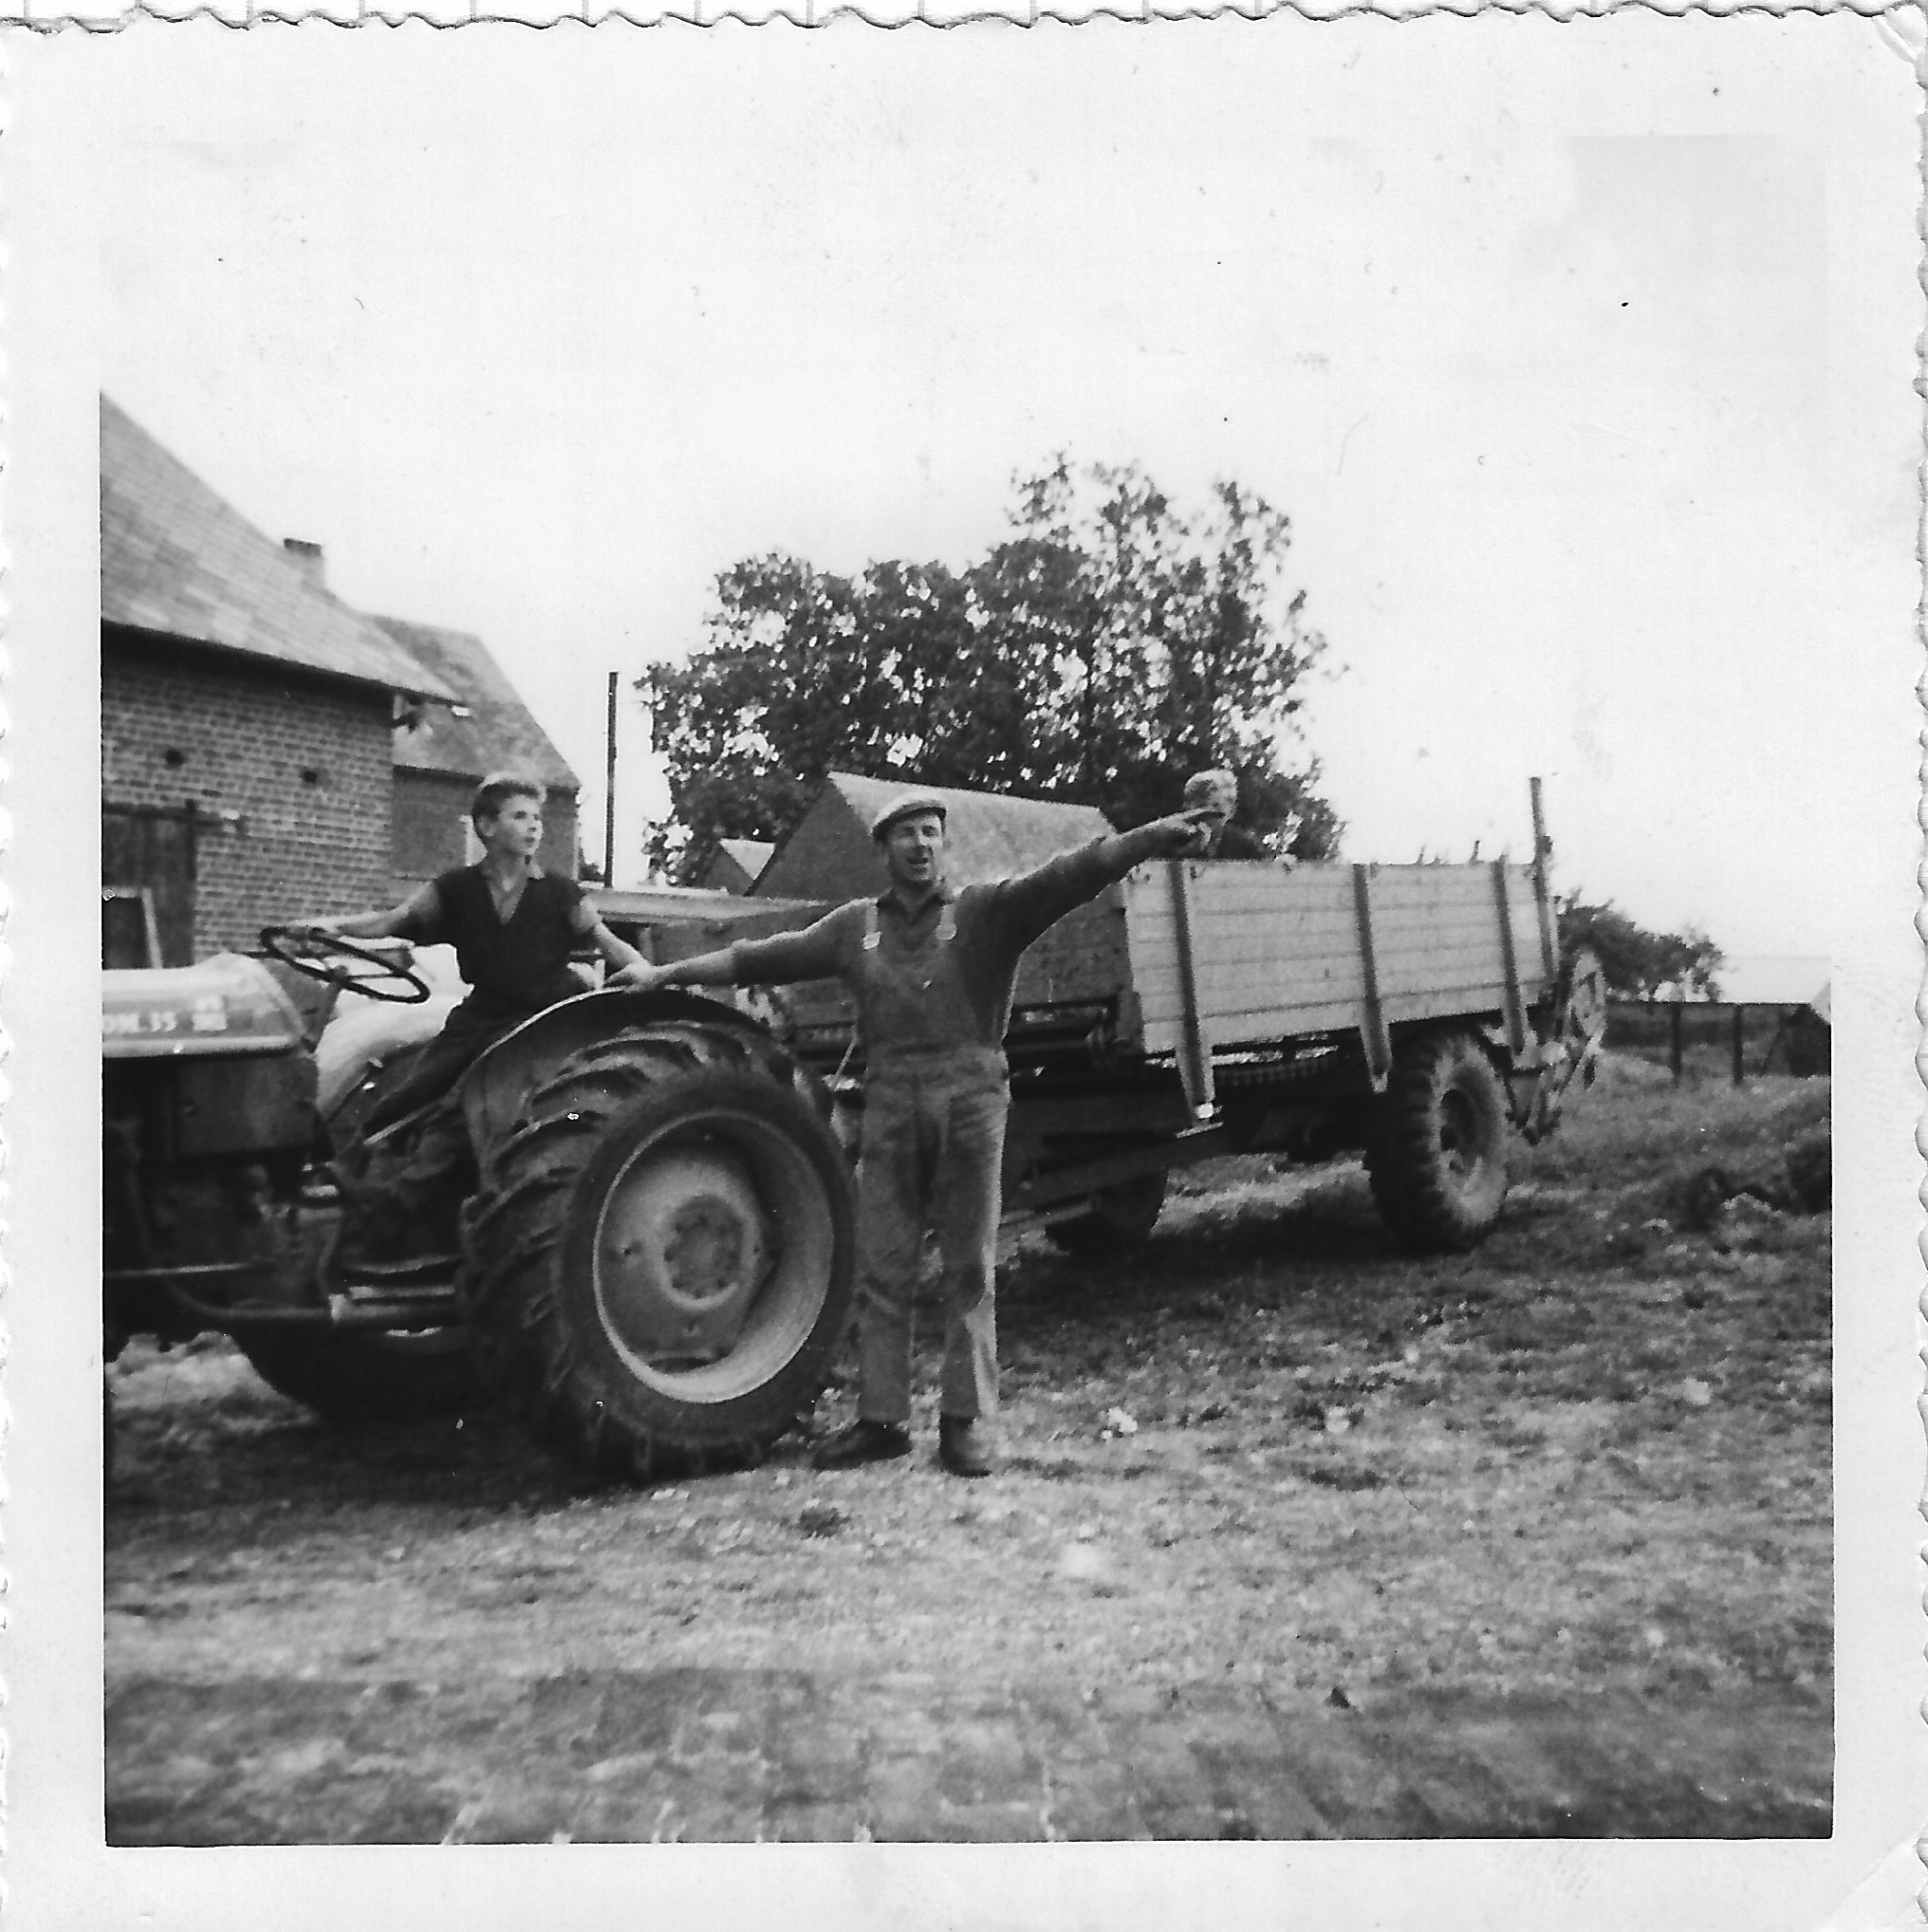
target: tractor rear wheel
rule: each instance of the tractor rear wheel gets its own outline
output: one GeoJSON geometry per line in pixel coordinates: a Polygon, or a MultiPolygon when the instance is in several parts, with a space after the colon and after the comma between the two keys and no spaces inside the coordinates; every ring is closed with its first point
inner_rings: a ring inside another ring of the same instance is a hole
{"type": "Polygon", "coordinates": [[[463,1284],[478,1366],[489,1389],[584,1467],[638,1480],[759,1459],[820,1394],[847,1316],[854,1271],[854,1205],[850,1177],[819,1085],[769,1037],[722,1024],[671,1021],[630,1028],[572,1055],[530,1093],[514,1129],[483,1159],[483,1181],[465,1217],[463,1284]]]}
{"type": "Polygon", "coordinates": [[[1382,1219],[1403,1246],[1421,1254],[1462,1252],[1477,1244],[1498,1219],[1508,1188],[1506,1150],[1507,1105],[1498,1074],[1482,1042],[1467,1030],[1450,1029],[1422,1031],[1400,1043],[1386,1090],[1380,1098],[1365,1157],[1373,1196],[1382,1219]]]}

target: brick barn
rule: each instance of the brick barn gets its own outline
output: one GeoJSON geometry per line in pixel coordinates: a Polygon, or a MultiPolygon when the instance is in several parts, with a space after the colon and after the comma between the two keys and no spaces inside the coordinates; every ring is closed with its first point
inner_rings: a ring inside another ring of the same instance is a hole
{"type": "MultiPolygon", "coordinates": [[[[317,546],[279,544],[257,529],[104,396],[101,400],[102,687],[103,886],[144,898],[164,963],[178,964],[221,950],[252,947],[263,923],[384,902],[392,881],[393,730],[399,708],[453,695],[386,632],[326,590],[317,546]]],[[[138,923],[108,929],[108,955],[119,963],[139,963],[138,923]]]]}

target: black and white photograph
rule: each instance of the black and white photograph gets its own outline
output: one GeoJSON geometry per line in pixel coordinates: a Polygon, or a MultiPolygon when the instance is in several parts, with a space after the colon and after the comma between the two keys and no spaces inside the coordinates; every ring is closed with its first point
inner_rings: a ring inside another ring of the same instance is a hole
{"type": "Polygon", "coordinates": [[[769,1923],[956,1928],[1637,1925],[1863,1932],[1919,1923],[1924,1805],[1919,1026],[1919,11],[924,16],[789,18],[24,17],[5,39],[6,1148],[8,1904],[28,1928],[769,1923]]]}

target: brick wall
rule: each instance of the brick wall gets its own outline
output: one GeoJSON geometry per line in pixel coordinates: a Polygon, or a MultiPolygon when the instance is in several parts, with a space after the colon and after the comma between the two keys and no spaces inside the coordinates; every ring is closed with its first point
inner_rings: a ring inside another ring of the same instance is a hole
{"type": "Polygon", "coordinates": [[[310,678],[264,663],[129,638],[105,626],[102,641],[102,796],[110,804],[176,807],[192,798],[210,813],[239,814],[232,826],[206,825],[199,834],[195,956],[253,947],[262,924],[314,914],[347,912],[389,902],[391,831],[391,698],[380,690],[310,678]]]}
{"type": "Polygon", "coordinates": [[[574,879],[578,871],[578,813],[574,794],[551,790],[545,804],[545,837],[538,860],[546,870],[574,879]]]}
{"type": "MultiPolygon", "coordinates": [[[[398,898],[445,868],[470,863],[471,854],[464,837],[469,804],[478,781],[465,776],[400,769],[394,773],[392,884],[398,898]]],[[[545,870],[573,879],[577,870],[577,808],[572,793],[551,790],[544,806],[545,832],[538,859],[545,870]]]]}
{"type": "Polygon", "coordinates": [[[394,774],[393,837],[391,859],[394,886],[399,897],[442,870],[467,863],[469,857],[463,834],[473,782],[464,777],[397,770],[394,774]]]}

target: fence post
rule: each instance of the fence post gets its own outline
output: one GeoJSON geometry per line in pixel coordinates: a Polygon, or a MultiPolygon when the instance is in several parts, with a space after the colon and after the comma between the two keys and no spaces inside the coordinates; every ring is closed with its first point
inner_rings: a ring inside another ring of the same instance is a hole
{"type": "Polygon", "coordinates": [[[1670,1065],[1673,1081],[1678,1085],[1683,1077],[1683,1009],[1679,1001],[1670,1004],[1670,1065]]]}
{"type": "Polygon", "coordinates": [[[1732,1068],[1733,1084],[1738,1087],[1743,1085],[1745,1080],[1744,1043],[1745,1008],[1737,1003],[1733,1010],[1732,1044],[1732,1068]]]}

